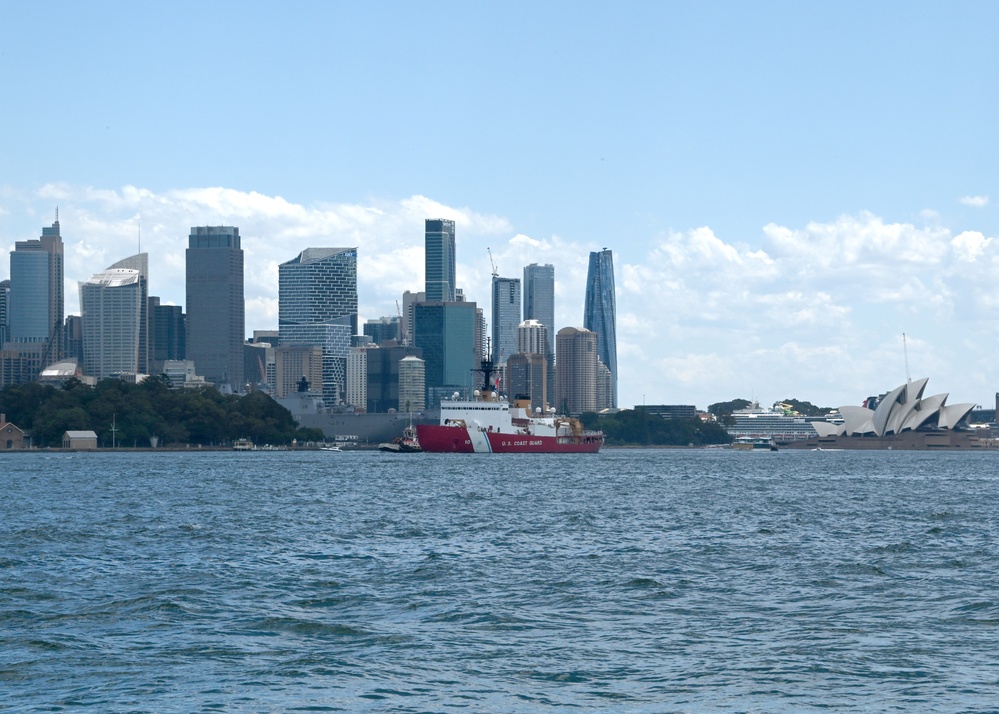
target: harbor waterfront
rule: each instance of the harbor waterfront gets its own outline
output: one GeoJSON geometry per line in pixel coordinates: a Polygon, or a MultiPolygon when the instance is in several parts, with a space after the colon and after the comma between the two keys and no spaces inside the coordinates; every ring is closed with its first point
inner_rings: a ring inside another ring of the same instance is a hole
{"type": "Polygon", "coordinates": [[[377,452],[148,452],[44,453],[0,460],[0,710],[134,712],[201,711],[629,711],[996,711],[997,677],[999,452],[738,451],[727,449],[608,449],[592,455],[396,455],[377,452]]]}

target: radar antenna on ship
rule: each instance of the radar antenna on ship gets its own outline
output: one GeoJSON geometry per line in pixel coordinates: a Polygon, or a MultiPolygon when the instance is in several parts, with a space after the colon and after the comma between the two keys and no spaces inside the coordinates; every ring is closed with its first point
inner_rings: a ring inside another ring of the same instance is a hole
{"type": "Polygon", "coordinates": [[[486,350],[479,368],[473,368],[472,371],[483,375],[483,379],[481,391],[484,399],[488,400],[490,395],[495,391],[492,382],[492,376],[495,371],[495,366],[491,356],[491,339],[486,337],[486,350]]]}

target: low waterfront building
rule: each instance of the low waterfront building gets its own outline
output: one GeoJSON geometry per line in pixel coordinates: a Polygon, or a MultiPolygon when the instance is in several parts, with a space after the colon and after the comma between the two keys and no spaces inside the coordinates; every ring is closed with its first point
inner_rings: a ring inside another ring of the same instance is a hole
{"type": "Polygon", "coordinates": [[[7,421],[5,414],[0,414],[0,451],[15,450],[25,449],[26,439],[24,431],[12,423],[7,421]]]}
{"type": "Polygon", "coordinates": [[[64,433],[62,441],[62,448],[74,450],[97,450],[97,436],[95,432],[91,430],[79,431],[71,430],[64,433]]]}

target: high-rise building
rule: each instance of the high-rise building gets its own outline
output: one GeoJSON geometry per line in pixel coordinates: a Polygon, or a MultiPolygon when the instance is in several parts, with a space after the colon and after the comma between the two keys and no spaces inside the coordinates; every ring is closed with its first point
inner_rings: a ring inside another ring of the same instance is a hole
{"type": "Polygon", "coordinates": [[[2,349],[3,345],[7,340],[8,310],[10,287],[10,279],[5,279],[0,282],[0,349],[2,349]]]}
{"type": "Polygon", "coordinates": [[[550,264],[540,265],[533,263],[524,267],[524,282],[523,286],[524,300],[523,319],[528,320],[532,319],[541,322],[546,328],[550,338],[554,337],[554,266],[550,264]]]}
{"type": "Polygon", "coordinates": [[[15,251],[10,252],[10,273],[9,288],[5,291],[6,313],[3,341],[0,345],[0,388],[35,380],[45,367],[62,359],[65,349],[64,308],[64,251],[57,212],[53,226],[43,228],[40,239],[15,242],[15,251]]]}
{"type": "Polygon", "coordinates": [[[399,363],[399,407],[398,411],[411,413],[421,411],[425,408],[425,361],[413,355],[402,358],[399,363]]]}
{"type": "Polygon", "coordinates": [[[550,341],[547,326],[535,319],[525,319],[517,328],[516,351],[522,353],[529,353],[546,355],[550,348],[550,341]]]}
{"type": "Polygon", "coordinates": [[[129,257],[109,266],[108,270],[119,269],[131,269],[139,271],[139,285],[142,296],[142,303],[139,327],[139,345],[138,368],[139,373],[150,374],[149,355],[149,343],[148,282],[149,270],[147,253],[140,253],[129,257]]]}
{"type": "Polygon", "coordinates": [[[14,250],[10,255],[10,288],[8,310],[8,338],[10,342],[23,344],[30,343],[44,345],[43,351],[45,362],[55,362],[61,358],[63,349],[64,301],[64,248],[60,232],[58,217],[52,226],[43,228],[41,237],[36,240],[16,241],[14,250]]]}
{"type": "Polygon", "coordinates": [[[218,387],[242,392],[244,379],[243,370],[243,343],[245,335],[244,263],[238,227],[228,226],[191,227],[186,257],[186,298],[187,320],[186,348],[187,358],[194,362],[197,373],[218,387]]]}
{"type": "Polygon", "coordinates": [[[402,411],[405,407],[405,403],[400,401],[400,362],[407,357],[420,357],[422,352],[419,348],[411,346],[392,346],[388,347],[367,349],[366,360],[366,411],[383,413],[391,410],[402,411]]]}
{"type": "Polygon", "coordinates": [[[456,300],[455,287],[455,224],[453,220],[441,219],[425,219],[425,286],[426,300],[430,302],[450,302],[456,300]]]}
{"type": "Polygon", "coordinates": [[[473,369],[479,366],[475,361],[476,312],[478,308],[474,302],[427,302],[417,304],[415,308],[415,326],[416,346],[422,348],[422,357],[425,362],[426,404],[434,409],[443,398],[450,398],[456,391],[461,397],[469,398],[473,389],[473,369]]]}
{"type": "Polygon", "coordinates": [[[279,266],[279,330],[281,345],[320,345],[323,351],[322,393],[326,404],[341,404],[345,399],[347,360],[351,344],[351,337],[358,332],[357,247],[307,248],[295,258],[279,266]]]}
{"type": "Polygon", "coordinates": [[[560,329],[556,337],[556,408],[562,413],[573,416],[597,410],[597,334],[589,330],[570,327],[560,329]]]}
{"type": "Polygon", "coordinates": [[[406,345],[410,345],[414,344],[414,331],[415,327],[414,316],[414,304],[426,301],[426,291],[412,292],[407,290],[403,294],[402,312],[403,314],[403,326],[402,343],[406,345]]]}
{"type": "Polygon", "coordinates": [[[79,284],[84,374],[101,380],[116,375],[128,374],[135,375],[138,371],[142,308],[144,303],[139,270],[124,268],[113,268],[95,274],[90,280],[79,284]]]}
{"type": "Polygon", "coordinates": [[[371,337],[374,344],[381,345],[386,342],[393,341],[398,343],[402,342],[401,324],[398,316],[384,316],[379,318],[367,320],[363,326],[363,334],[371,337]]]}
{"type": "Polygon", "coordinates": [[[182,307],[175,305],[161,305],[159,297],[153,296],[148,298],[147,312],[149,319],[149,336],[150,374],[162,374],[166,360],[177,361],[186,360],[186,325],[182,307]]]}
{"type": "Polygon", "coordinates": [[[550,264],[540,265],[533,263],[524,267],[524,320],[537,320],[546,327],[548,343],[544,353],[547,360],[547,394],[549,399],[553,399],[555,390],[555,344],[554,297],[554,266],[550,264]]]}
{"type": "Polygon", "coordinates": [[[597,334],[597,356],[610,372],[612,400],[612,407],[617,407],[618,383],[618,376],[616,342],[616,301],[612,251],[608,249],[590,253],[585,299],[584,327],[597,334]]]}
{"type": "Polygon", "coordinates": [[[510,355],[517,351],[517,328],[521,321],[521,282],[519,278],[506,278],[493,275],[492,280],[492,359],[499,368],[503,366],[510,355]]]}
{"type": "Polygon", "coordinates": [[[346,403],[354,407],[355,412],[366,412],[367,402],[367,353],[370,348],[354,346],[350,348],[348,355],[346,378],[346,403]]]}
{"type": "Polygon", "coordinates": [[[318,392],[323,381],[324,357],[323,348],[319,345],[283,345],[274,349],[275,374],[274,397],[281,398],[290,396],[300,391],[304,379],[309,391],[318,392]]]}

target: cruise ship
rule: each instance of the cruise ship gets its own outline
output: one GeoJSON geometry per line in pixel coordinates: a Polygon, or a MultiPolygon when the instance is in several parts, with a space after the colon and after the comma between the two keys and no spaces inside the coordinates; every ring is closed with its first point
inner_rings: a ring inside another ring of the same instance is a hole
{"type": "Polygon", "coordinates": [[[818,435],[811,422],[816,420],[825,421],[825,417],[808,417],[789,415],[781,410],[761,407],[758,402],[753,402],[751,406],[733,411],[730,418],[730,423],[726,425],[726,431],[735,438],[746,437],[771,439],[778,444],[814,438],[818,435]]]}

